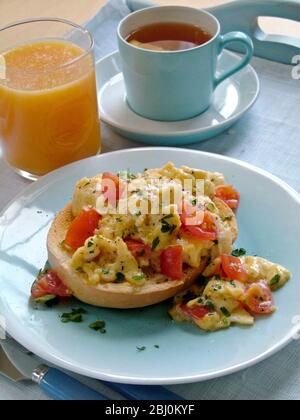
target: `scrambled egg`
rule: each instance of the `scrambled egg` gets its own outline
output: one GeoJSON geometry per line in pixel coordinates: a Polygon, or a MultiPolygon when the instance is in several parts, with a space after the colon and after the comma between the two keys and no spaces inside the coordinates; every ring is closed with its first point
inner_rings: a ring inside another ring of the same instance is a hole
{"type": "Polygon", "coordinates": [[[88,275],[89,283],[95,285],[100,283],[120,281],[125,280],[135,285],[140,285],[144,284],[145,276],[138,266],[137,262],[127,247],[124,241],[119,237],[114,240],[112,240],[100,235],[97,235],[88,239],[83,247],[79,248],[73,256],[71,263],[71,267],[76,270],[82,271],[88,275]]]}
{"type": "Polygon", "coordinates": [[[248,276],[247,284],[239,281],[221,277],[212,275],[221,258],[218,258],[209,265],[203,273],[207,278],[207,282],[206,286],[198,287],[193,286],[190,290],[182,294],[175,298],[174,305],[170,311],[172,318],[179,322],[188,321],[192,321],[202,329],[206,331],[214,331],[226,328],[234,324],[249,326],[254,324],[254,316],[246,309],[242,303],[242,298],[249,285],[259,282],[263,280],[268,284],[271,290],[276,290],[285,285],[290,278],[290,272],[280,265],[268,261],[262,258],[250,256],[243,256],[239,258],[248,276]],[[188,315],[186,310],[184,310],[182,305],[193,310],[199,307],[204,307],[208,308],[207,313],[199,319],[194,318],[188,315]]]}
{"type": "MultiPolygon", "coordinates": [[[[97,235],[86,241],[85,245],[74,253],[71,263],[72,268],[83,274],[88,282],[93,285],[106,282],[114,282],[122,278],[128,282],[141,285],[149,278],[154,276],[159,270],[158,256],[161,251],[172,245],[181,245],[183,250],[183,262],[191,267],[196,268],[200,266],[202,257],[217,256],[222,252],[231,252],[232,244],[235,238],[226,217],[224,218],[214,202],[214,191],[216,186],[224,184],[224,178],[223,174],[194,169],[184,166],[180,168],[176,168],[173,163],[168,163],[163,168],[146,170],[142,173],[135,175],[131,174],[126,179],[122,173],[118,175],[121,182],[127,183],[128,195],[120,198],[118,204],[118,210],[124,209],[127,205],[129,212],[121,215],[122,211],[112,211],[107,214],[102,214],[97,235]],[[191,203],[199,209],[208,211],[213,214],[218,229],[219,241],[201,240],[185,234],[180,231],[182,225],[178,203],[183,201],[191,203]],[[124,242],[126,238],[142,242],[153,250],[151,260],[145,261],[136,261],[124,242]],[[200,180],[200,192],[197,188],[196,180],[200,180]],[[152,208],[153,202],[158,204],[156,209],[152,208]],[[148,266],[148,271],[143,270],[148,266]],[[136,282],[137,278],[143,279],[136,282]],[[198,199],[196,203],[196,192],[198,199]]],[[[84,208],[96,208],[98,200],[104,202],[102,190],[102,173],[92,178],[84,178],[77,183],[73,197],[72,208],[74,217],[78,216],[84,208]]]]}
{"type": "MultiPolygon", "coordinates": [[[[91,178],[83,178],[76,184],[72,204],[73,217],[77,216],[86,208],[96,209],[101,216],[98,228],[84,244],[74,252],[70,263],[73,270],[81,273],[87,283],[93,285],[126,282],[138,288],[150,281],[156,283],[172,280],[162,274],[160,259],[163,251],[172,246],[180,246],[182,250],[182,263],[194,269],[198,269],[204,256],[210,263],[203,272],[202,283],[197,282],[187,291],[175,297],[170,313],[175,321],[192,321],[205,331],[214,331],[226,328],[233,324],[254,325],[254,313],[260,313],[251,310],[245,295],[250,288],[253,293],[250,297],[252,303],[259,305],[263,300],[264,293],[269,299],[268,304],[272,305],[271,291],[275,291],[284,285],[290,278],[290,272],[283,267],[259,257],[249,256],[241,256],[239,262],[243,268],[243,281],[233,280],[227,278],[221,264],[223,254],[229,256],[238,232],[234,213],[223,201],[216,197],[216,187],[226,185],[223,174],[186,167],[176,168],[172,162],[161,168],[145,170],[138,174],[119,173],[117,180],[120,190],[117,209],[111,208],[109,201],[103,192],[103,173],[91,178]],[[212,219],[217,233],[217,240],[201,239],[183,227],[181,203],[188,203],[195,211],[208,213],[212,219]],[[130,247],[130,241],[143,247],[144,254],[137,255],[130,247]],[[259,285],[263,283],[262,295],[259,297],[259,285]],[[220,272],[221,276],[215,273],[220,272]]],[[[271,313],[275,308],[269,305],[267,313],[271,313]]]]}

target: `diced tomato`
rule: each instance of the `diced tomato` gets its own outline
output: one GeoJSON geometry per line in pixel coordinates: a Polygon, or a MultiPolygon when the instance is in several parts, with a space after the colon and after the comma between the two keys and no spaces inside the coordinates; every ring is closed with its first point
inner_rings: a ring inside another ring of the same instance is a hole
{"type": "Polygon", "coordinates": [[[236,257],[229,255],[222,254],[221,257],[221,261],[222,269],[227,277],[232,280],[237,280],[243,282],[247,282],[248,276],[246,271],[241,261],[238,257],[236,257]]]}
{"type": "Polygon", "coordinates": [[[108,172],[104,172],[102,178],[102,192],[104,196],[108,202],[111,206],[116,207],[117,203],[121,197],[123,193],[124,187],[121,182],[119,177],[113,174],[108,172]]]}
{"type": "Polygon", "coordinates": [[[214,276],[219,276],[223,278],[227,276],[226,275],[222,267],[221,260],[220,258],[220,260],[216,265],[214,271],[211,275],[214,276]]]}
{"type": "Polygon", "coordinates": [[[254,314],[261,314],[259,315],[274,313],[275,309],[271,290],[266,281],[261,281],[257,283],[254,283],[248,287],[241,299],[242,304],[254,314]]]}
{"type": "Polygon", "coordinates": [[[196,321],[198,321],[202,319],[209,313],[210,313],[209,307],[205,305],[195,305],[191,307],[190,307],[185,304],[181,304],[180,307],[180,308],[185,315],[187,315],[191,318],[196,321]]]}
{"type": "Polygon", "coordinates": [[[186,202],[184,202],[181,216],[180,216],[182,224],[186,226],[189,225],[200,225],[203,223],[204,219],[204,212],[202,211],[197,211],[196,207],[186,202]]]}
{"type": "Polygon", "coordinates": [[[101,217],[96,210],[92,209],[88,209],[82,211],[71,223],[66,236],[65,240],[65,244],[75,250],[84,245],[85,241],[90,237],[94,235],[95,230],[98,228],[101,217]]]}
{"type": "Polygon", "coordinates": [[[221,185],[216,187],[215,192],[215,197],[216,197],[222,200],[232,209],[237,209],[239,205],[240,198],[240,194],[239,193],[233,186],[229,185],[221,185]]]}
{"type": "Polygon", "coordinates": [[[129,238],[125,239],[125,241],[128,248],[132,254],[137,260],[141,258],[149,259],[152,255],[151,248],[149,245],[142,243],[144,242],[134,240],[129,238]]]}
{"type": "Polygon", "coordinates": [[[183,275],[183,250],[180,245],[178,246],[171,246],[162,251],[160,258],[161,273],[173,280],[180,280],[183,275]]]}
{"type": "Polygon", "coordinates": [[[72,294],[63,283],[56,273],[56,272],[50,269],[43,275],[38,278],[34,283],[31,290],[31,295],[33,299],[37,299],[47,295],[53,295],[61,297],[68,297],[72,296],[72,294]]]}
{"type": "Polygon", "coordinates": [[[209,240],[213,241],[217,239],[218,237],[218,230],[215,218],[214,217],[210,212],[206,211],[205,211],[203,216],[203,220],[201,224],[197,226],[191,225],[183,225],[181,229],[182,229],[182,231],[187,233],[196,238],[203,240],[209,240]]]}

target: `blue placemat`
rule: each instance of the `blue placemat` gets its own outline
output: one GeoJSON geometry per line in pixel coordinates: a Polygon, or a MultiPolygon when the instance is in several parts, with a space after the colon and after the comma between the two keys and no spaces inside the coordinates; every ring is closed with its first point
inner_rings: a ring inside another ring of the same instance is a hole
{"type": "MultiPolygon", "coordinates": [[[[252,63],[259,75],[261,82],[261,94],[259,100],[249,113],[227,132],[211,140],[191,146],[193,148],[217,153],[245,160],[269,171],[283,179],[300,192],[300,82],[292,78],[292,67],[257,58],[252,63]]],[[[261,400],[298,400],[300,396],[300,342],[299,339],[280,352],[266,361],[244,371],[222,378],[202,383],[168,387],[188,399],[205,400],[221,400],[226,399],[242,400],[246,399],[261,400]]],[[[120,20],[130,12],[124,0],[111,0],[86,26],[94,34],[96,59],[99,59],[117,48],[116,29],[120,20]]],[[[0,399],[47,399],[37,386],[29,384],[14,384],[0,376],[0,399]]],[[[28,183],[11,171],[3,162],[0,155],[0,208],[28,183]]],[[[103,131],[104,152],[141,145],[120,137],[104,126],[103,131]]],[[[121,398],[114,392],[109,390],[98,381],[80,377],[81,381],[113,398],[121,398]]],[[[201,357],[201,347],[199,347],[199,357],[201,357]]]]}

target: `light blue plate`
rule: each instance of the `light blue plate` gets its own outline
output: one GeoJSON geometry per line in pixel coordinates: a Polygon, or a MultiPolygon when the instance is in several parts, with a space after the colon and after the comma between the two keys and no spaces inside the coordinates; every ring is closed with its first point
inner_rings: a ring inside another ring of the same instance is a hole
{"type": "MultiPolygon", "coordinates": [[[[207,111],[195,118],[183,121],[169,122],[154,121],[142,117],[133,112],[127,103],[123,77],[121,70],[119,53],[115,52],[99,61],[97,65],[97,74],[99,106],[101,119],[115,131],[125,137],[141,142],[161,146],[179,146],[199,142],[215,136],[226,130],[241,118],[254,104],[258,96],[260,87],[258,77],[254,69],[249,65],[220,84],[214,92],[213,103],[207,111]]],[[[222,72],[235,66],[240,59],[237,55],[226,50],[219,56],[218,70],[222,72]]]]}
{"type": "Polygon", "coordinates": [[[128,150],[102,155],[67,166],[34,183],[9,205],[0,218],[0,313],[7,324],[8,332],[23,345],[50,363],[90,377],[119,382],[143,384],[169,384],[199,381],[221,376],[252,365],[268,357],[285,346],[296,334],[297,326],[292,323],[299,322],[300,306],[300,199],[298,194],[282,181],[263,171],[245,163],[222,156],[188,150],[160,148],[145,148],[128,150]],[[82,176],[91,176],[101,171],[117,172],[124,167],[136,171],[165,164],[168,160],[172,160],[178,165],[185,165],[224,172],[228,181],[236,186],[241,193],[241,205],[238,216],[240,231],[238,246],[243,246],[251,253],[260,255],[282,264],[291,270],[293,277],[286,287],[275,294],[276,305],[280,308],[273,316],[257,320],[255,326],[250,328],[234,327],[228,330],[210,334],[204,333],[191,324],[178,324],[171,321],[167,314],[169,303],[138,310],[114,310],[95,308],[75,303],[43,310],[35,310],[29,302],[31,284],[38,270],[47,261],[46,242],[47,232],[55,213],[63,207],[71,197],[75,182],[82,176]],[[87,307],[88,313],[83,324],[62,324],[59,319],[60,313],[73,306],[87,307]],[[106,320],[108,334],[102,335],[89,329],[87,324],[96,320],[106,320]],[[137,347],[147,347],[143,352],[137,352],[137,347]]]}

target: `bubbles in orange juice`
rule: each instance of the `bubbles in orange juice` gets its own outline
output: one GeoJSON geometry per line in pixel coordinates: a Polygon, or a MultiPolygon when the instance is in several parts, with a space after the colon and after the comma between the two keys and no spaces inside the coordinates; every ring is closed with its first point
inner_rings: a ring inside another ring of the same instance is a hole
{"type": "Polygon", "coordinates": [[[91,56],[82,57],[85,55],[85,50],[74,44],[61,41],[50,40],[52,41],[45,41],[35,42],[31,44],[21,45],[13,49],[2,54],[5,63],[7,84],[12,87],[23,89],[45,89],[55,87],[62,84],[67,83],[79,77],[83,73],[93,66],[93,62],[91,56]]]}

